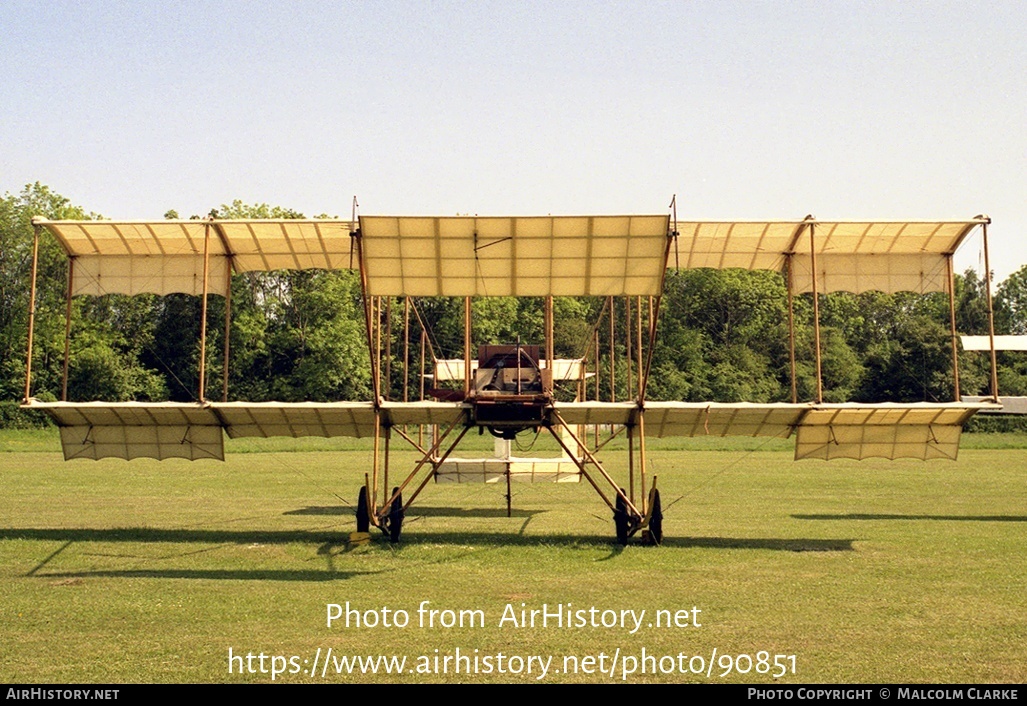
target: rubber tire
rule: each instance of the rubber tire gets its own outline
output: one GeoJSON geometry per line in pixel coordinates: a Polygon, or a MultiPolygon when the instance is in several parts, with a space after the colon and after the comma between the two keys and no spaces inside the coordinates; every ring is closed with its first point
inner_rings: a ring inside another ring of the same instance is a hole
{"type": "Polygon", "coordinates": [[[359,492],[356,510],[356,532],[365,533],[369,531],[370,525],[369,506],[366,486],[362,486],[359,492]]]}
{"type": "Polygon", "coordinates": [[[662,524],[663,516],[660,499],[659,490],[654,490],[651,502],[652,511],[648,527],[650,544],[654,546],[659,546],[663,541],[663,533],[662,524]]]}
{"type": "Polygon", "coordinates": [[[391,506],[389,512],[389,534],[391,543],[397,543],[400,538],[403,520],[405,516],[403,508],[403,502],[401,494],[396,495],[400,488],[397,487],[393,489],[393,493],[396,497],[391,506]]]}
{"type": "Polygon", "coordinates": [[[628,543],[629,526],[630,522],[627,509],[627,505],[623,495],[623,489],[621,489],[621,493],[616,496],[614,515],[614,519],[616,532],[616,539],[618,544],[624,546],[628,543]]]}

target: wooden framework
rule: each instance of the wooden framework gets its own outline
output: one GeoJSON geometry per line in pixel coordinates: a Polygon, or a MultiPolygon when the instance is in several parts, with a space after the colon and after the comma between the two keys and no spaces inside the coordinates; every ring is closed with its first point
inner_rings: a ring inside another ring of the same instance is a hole
{"type": "MultiPolygon", "coordinates": [[[[599,332],[604,314],[609,318],[609,348],[610,402],[617,400],[616,381],[617,352],[615,299],[623,298],[625,315],[623,350],[628,367],[625,396],[637,406],[637,416],[625,426],[611,425],[604,438],[596,424],[592,442],[565,422],[555,410],[549,411],[540,426],[547,430],[608,507],[617,514],[627,536],[646,529],[652,516],[651,497],[658,497],[647,490],[644,410],[661,298],[646,294],[644,308],[642,295],[618,297],[607,296],[593,329],[596,402],[601,400],[599,378],[601,363],[599,332]],[[606,470],[595,454],[626,427],[629,441],[629,472],[625,491],[606,470]],[[636,482],[640,488],[641,503],[636,505],[636,482]],[[561,434],[566,434],[573,442],[567,443],[561,434]]],[[[416,440],[401,428],[375,421],[371,469],[362,491],[367,499],[368,523],[396,537],[396,525],[475,423],[468,412],[441,429],[434,427],[428,437],[433,442],[425,449],[423,425],[419,425],[416,440]],[[420,454],[418,461],[396,486],[389,489],[390,467],[389,443],[393,432],[420,454]],[[380,467],[378,448],[381,437],[385,443],[384,467],[380,467]],[[403,501],[403,493],[413,486],[413,493],[403,501]],[[458,427],[462,427],[451,442],[445,443],[458,427]]],[[[365,300],[365,324],[377,400],[388,400],[390,375],[387,371],[384,388],[380,381],[383,347],[381,332],[382,308],[381,297],[367,295],[368,275],[364,266],[362,235],[358,228],[353,234],[365,300]]],[[[416,305],[411,306],[410,297],[404,297],[403,355],[403,400],[407,401],[411,308],[418,323],[420,343],[420,398],[424,399],[427,330],[416,305]]],[[[473,309],[470,295],[463,297],[463,395],[469,401],[472,393],[473,309]]],[[[553,295],[543,297],[543,337],[544,361],[555,361],[555,312],[553,295]]],[[[386,302],[385,370],[391,362],[391,331],[386,302]]],[[[579,400],[588,399],[585,381],[586,352],[577,386],[579,400]]],[[[508,514],[511,509],[510,472],[506,473],[508,514]]],[[[669,232],[664,257],[668,256],[672,238],[669,232]]],[[[655,476],[650,483],[655,489],[655,476]]]]}
{"type": "MultiPolygon", "coordinates": [[[[593,356],[595,402],[615,404],[621,395],[632,412],[620,423],[594,424],[592,437],[574,429],[552,402],[546,407],[540,421],[525,424],[525,428],[544,428],[553,437],[614,515],[620,540],[639,532],[656,543],[662,538],[660,505],[655,476],[648,478],[646,443],[647,391],[657,336],[665,272],[663,267],[657,288],[647,284],[636,293],[606,296],[588,343],[577,387],[579,402],[589,397],[585,364],[593,356]],[[596,453],[625,429],[628,443],[627,490],[608,473],[596,453]],[[608,400],[601,400],[602,350],[600,332],[605,315],[608,320],[608,400]],[[623,390],[617,390],[618,349],[623,351],[625,369],[623,390]],[[622,349],[617,340],[619,299],[624,299],[622,349]]],[[[385,410],[393,394],[393,293],[371,294],[364,239],[354,215],[351,227],[350,265],[359,270],[373,393],[372,463],[363,490],[368,522],[398,538],[403,516],[471,428],[478,425],[467,408],[441,427],[432,423],[429,435],[419,422],[416,439],[385,410]],[[421,454],[411,470],[390,490],[393,433],[421,454]],[[414,490],[404,502],[401,494],[412,486],[414,490]]],[[[810,216],[795,225],[783,257],[788,299],[789,357],[792,407],[799,405],[796,372],[794,299],[796,258],[809,256],[809,286],[812,296],[816,390],[811,411],[858,417],[858,410],[833,411],[824,406],[819,306],[820,284],[818,222],[810,216]],[[800,239],[808,230],[808,251],[804,253],[800,239]]],[[[197,399],[203,409],[210,409],[224,423],[216,405],[207,404],[207,333],[213,235],[217,237],[219,257],[229,256],[224,282],[214,287],[225,296],[221,403],[228,402],[230,350],[232,270],[237,266],[223,225],[211,220],[203,228],[200,346],[197,399]]],[[[425,368],[427,355],[435,356],[423,318],[409,295],[403,295],[402,354],[402,404],[410,403],[411,310],[416,320],[419,350],[419,401],[425,401],[425,368]]],[[[25,404],[32,402],[31,393],[39,241],[42,224],[34,224],[25,388],[25,404]]],[[[992,399],[999,400],[987,227],[991,220],[981,216],[971,223],[982,226],[990,343],[992,399]]],[[[473,311],[471,295],[463,296],[463,392],[466,405],[472,403],[473,311]]],[[[66,402],[72,317],[71,299],[76,290],[76,256],[71,256],[68,263],[64,351],[62,370],[62,400],[66,402]]],[[[952,260],[953,252],[945,252],[955,401],[960,399],[952,260]]],[[[556,351],[553,293],[543,295],[544,359],[552,365],[556,351]]],[[[679,259],[675,202],[673,227],[668,226],[662,260],[669,265],[673,245],[675,265],[679,259]]],[[[478,231],[474,233],[475,251],[513,238],[508,237],[478,246],[478,231]]],[[[807,412],[800,412],[794,428],[799,428],[807,412]]],[[[507,506],[510,511],[511,495],[507,473],[507,506]]],[[[593,221],[589,218],[588,237],[592,238],[593,221]]],[[[846,428],[858,427],[859,422],[848,422],[846,428]]],[[[972,411],[957,419],[960,425],[972,411]]],[[[326,248],[325,262],[333,261],[326,248]]],[[[820,453],[815,446],[807,454],[820,453]]],[[[590,254],[593,240],[587,240],[590,254]]]]}

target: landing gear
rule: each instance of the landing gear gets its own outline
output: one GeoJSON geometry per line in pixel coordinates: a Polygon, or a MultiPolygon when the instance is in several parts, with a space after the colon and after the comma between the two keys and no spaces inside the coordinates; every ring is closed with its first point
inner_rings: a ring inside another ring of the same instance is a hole
{"type": "Polygon", "coordinates": [[[370,524],[369,506],[366,486],[362,486],[359,492],[356,511],[356,528],[357,532],[364,533],[368,532],[370,524]]]}
{"type": "MultiPolygon", "coordinates": [[[[399,541],[403,521],[405,514],[403,507],[402,494],[397,494],[400,488],[396,487],[392,491],[396,497],[386,513],[380,520],[378,525],[383,532],[389,536],[391,542],[395,543],[399,541]]],[[[368,533],[370,526],[370,505],[366,486],[362,486],[359,492],[356,510],[357,533],[368,533]]]]}
{"type": "Polygon", "coordinates": [[[658,546],[662,544],[663,538],[662,521],[663,517],[659,492],[657,489],[653,488],[650,495],[650,518],[648,528],[648,536],[649,544],[653,546],[658,546]]]}
{"type": "Polygon", "coordinates": [[[388,534],[392,543],[397,543],[400,538],[402,525],[405,514],[403,507],[402,495],[398,493],[399,488],[397,487],[392,489],[395,499],[391,505],[385,522],[382,527],[388,534]]]}
{"type": "Polygon", "coordinates": [[[650,491],[648,499],[649,503],[648,513],[642,517],[632,514],[624,495],[624,490],[620,489],[615,501],[614,516],[617,543],[622,546],[627,544],[630,536],[640,531],[642,543],[657,547],[663,542],[663,532],[662,525],[663,515],[659,491],[654,486],[650,491]]]}
{"type": "Polygon", "coordinates": [[[622,488],[616,497],[614,513],[617,543],[622,546],[627,544],[630,531],[631,520],[625,499],[624,491],[622,488]]]}

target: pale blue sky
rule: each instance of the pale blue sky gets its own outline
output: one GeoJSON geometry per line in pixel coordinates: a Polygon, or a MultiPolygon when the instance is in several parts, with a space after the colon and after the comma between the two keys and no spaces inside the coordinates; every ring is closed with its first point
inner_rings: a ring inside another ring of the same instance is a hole
{"type": "MultiPolygon", "coordinates": [[[[189,216],[233,199],[287,206],[308,214],[348,215],[354,193],[364,213],[483,214],[663,213],[676,192],[681,219],[798,219],[809,213],[827,219],[959,219],[989,213],[993,268],[1001,278],[1027,263],[1027,3],[714,2],[694,3],[503,2],[499,3],[329,2],[50,2],[6,0],[0,4],[0,191],[17,192],[26,182],[40,181],[89,209],[114,218],[159,218],[169,207],[189,216]]],[[[979,239],[966,245],[958,266],[979,266],[979,239]]]]}

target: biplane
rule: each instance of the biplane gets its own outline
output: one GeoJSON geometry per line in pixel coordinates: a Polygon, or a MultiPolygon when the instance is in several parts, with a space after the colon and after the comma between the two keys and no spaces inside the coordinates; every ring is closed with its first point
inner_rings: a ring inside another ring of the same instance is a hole
{"type": "Polygon", "coordinates": [[[431,480],[505,482],[516,480],[586,480],[613,513],[616,538],[622,544],[635,534],[653,545],[662,541],[662,510],[656,477],[647,477],[646,438],[676,436],[795,437],[795,459],[955,458],[965,422],[989,402],[961,402],[954,312],[953,253],[973,230],[983,231],[991,342],[991,399],[998,401],[986,218],[929,222],[820,221],[811,216],[793,221],[741,222],[681,221],[671,212],[662,215],[499,217],[355,216],[349,220],[285,220],[53,221],[35,218],[35,253],[44,230],[54,235],[68,256],[63,400],[45,403],[32,398],[32,347],[37,268],[34,254],[24,406],[46,412],[59,426],[64,458],[224,459],[224,437],[343,436],[373,438],[373,459],[357,498],[357,531],[378,527],[396,542],[407,510],[431,480]],[[231,280],[234,273],[312,268],[358,271],[373,390],[372,400],[298,403],[229,401],[228,377],[231,280]],[[654,401],[646,398],[666,271],[687,268],[767,269],[783,273],[787,285],[792,400],[770,404],[654,401]],[[861,292],[948,292],[952,327],[953,402],[908,404],[824,403],[818,295],[836,291],[861,292]],[[77,402],[67,400],[68,341],[74,295],[185,293],[202,297],[198,393],[195,403],[77,402]],[[433,361],[429,394],[392,400],[382,369],[382,309],[402,297],[405,313],[421,297],[456,297],[464,301],[463,359],[433,361]],[[545,303],[542,341],[509,341],[472,348],[472,297],[538,297],[545,303]],[[582,359],[558,360],[554,348],[554,297],[597,297],[606,302],[595,326],[610,320],[609,351],[601,350],[598,337],[582,359]],[[794,296],[812,294],[817,386],[814,400],[799,400],[796,392],[794,296]],[[208,296],[225,296],[224,378],[219,401],[210,399],[206,387],[208,296]],[[519,459],[510,453],[509,441],[524,431],[551,435],[564,453],[559,459],[519,459]],[[608,440],[622,432],[628,440],[628,479],[616,481],[597,455],[608,440]],[[452,454],[471,429],[495,436],[495,456],[460,460],[452,454]],[[416,450],[418,461],[391,487],[389,443],[396,436],[416,450]],[[591,380],[607,369],[611,375],[626,362],[628,395],[620,400],[601,396],[591,380]],[[621,317],[626,341],[614,348],[614,319],[621,317]],[[559,381],[576,386],[572,400],[553,392],[559,381]],[[414,427],[431,434],[407,433],[414,427]]]}

